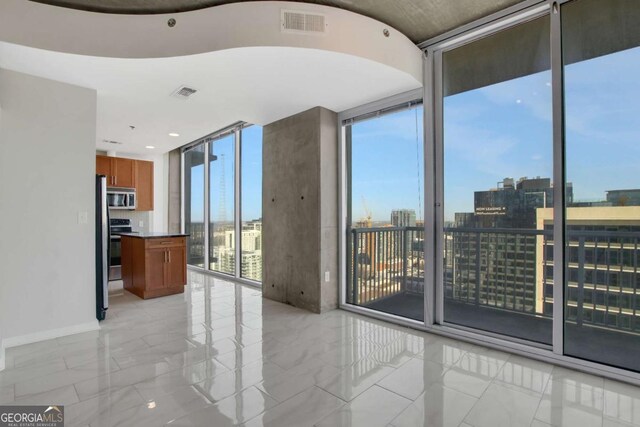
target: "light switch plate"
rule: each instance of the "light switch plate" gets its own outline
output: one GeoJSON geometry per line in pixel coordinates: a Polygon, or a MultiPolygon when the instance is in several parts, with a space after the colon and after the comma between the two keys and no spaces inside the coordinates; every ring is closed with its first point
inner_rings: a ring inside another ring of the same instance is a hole
{"type": "Polygon", "coordinates": [[[87,224],[88,222],[88,212],[86,211],[79,211],[78,214],[78,224],[87,224]]]}
{"type": "Polygon", "coordinates": [[[331,272],[327,271],[325,273],[325,282],[329,282],[330,280],[330,273],[331,272]]]}

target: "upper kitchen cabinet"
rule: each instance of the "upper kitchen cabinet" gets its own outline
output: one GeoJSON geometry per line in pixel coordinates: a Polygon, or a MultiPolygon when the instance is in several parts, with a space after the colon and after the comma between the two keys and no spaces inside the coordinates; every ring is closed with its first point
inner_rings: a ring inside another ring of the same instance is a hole
{"type": "Polygon", "coordinates": [[[135,160],[135,184],[137,199],[137,205],[136,210],[141,211],[150,211],[154,209],[154,167],[153,162],[149,161],[135,160]]]}
{"type": "Polygon", "coordinates": [[[116,157],[114,157],[112,163],[112,167],[115,167],[114,173],[115,181],[114,186],[117,187],[135,188],[135,161],[131,159],[116,157]]]}
{"type": "Polygon", "coordinates": [[[111,164],[111,157],[97,155],[96,158],[96,174],[101,175],[105,175],[107,179],[107,186],[113,186],[113,178],[111,164]]]}
{"type": "Polygon", "coordinates": [[[102,156],[98,155],[96,158],[96,173],[107,176],[107,187],[116,187],[135,188],[135,174],[134,161],[133,159],[114,157],[102,156]]]}
{"type": "Polygon", "coordinates": [[[154,166],[152,161],[135,160],[127,158],[96,155],[96,173],[107,177],[107,187],[114,187],[134,188],[136,191],[136,211],[152,211],[154,208],[154,166]]]}

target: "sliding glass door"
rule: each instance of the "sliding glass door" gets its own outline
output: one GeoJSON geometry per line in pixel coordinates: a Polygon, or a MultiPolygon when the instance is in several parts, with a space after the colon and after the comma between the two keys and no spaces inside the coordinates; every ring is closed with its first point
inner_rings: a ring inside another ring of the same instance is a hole
{"type": "Polygon", "coordinates": [[[188,235],[188,265],[259,283],[262,277],[262,214],[262,181],[261,177],[262,153],[262,127],[241,123],[210,135],[183,148],[183,176],[184,230],[188,235]]]}
{"type": "Polygon", "coordinates": [[[640,118],[640,2],[632,0],[576,0],[562,6],[562,23],[565,96],[566,191],[573,196],[566,201],[565,246],[565,295],[564,351],[569,355],[624,368],[640,371],[640,304],[638,252],[640,241],[640,118]]]}
{"type": "Polygon", "coordinates": [[[415,99],[386,110],[351,119],[344,128],[349,162],[348,217],[348,266],[347,301],[352,304],[419,321],[424,321],[424,227],[423,190],[424,172],[423,113],[421,103],[415,99]]]}
{"type": "Polygon", "coordinates": [[[550,345],[552,341],[552,298],[547,297],[553,284],[546,265],[552,266],[553,206],[553,172],[549,32],[549,16],[544,16],[442,52],[444,221],[443,226],[443,274],[444,322],[550,345]]]}
{"type": "Polygon", "coordinates": [[[236,132],[232,133],[209,142],[209,249],[209,268],[215,271],[235,275],[235,217],[234,213],[235,199],[235,160],[236,132]]]}

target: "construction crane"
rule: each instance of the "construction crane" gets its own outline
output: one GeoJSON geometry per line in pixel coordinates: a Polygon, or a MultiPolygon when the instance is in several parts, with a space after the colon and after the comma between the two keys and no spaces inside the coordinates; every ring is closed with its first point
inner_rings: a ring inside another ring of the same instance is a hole
{"type": "Polygon", "coordinates": [[[361,223],[367,223],[366,227],[371,227],[372,223],[372,214],[370,209],[369,208],[365,198],[364,195],[361,197],[362,207],[363,205],[363,210],[366,216],[365,217],[361,219],[361,223]]]}

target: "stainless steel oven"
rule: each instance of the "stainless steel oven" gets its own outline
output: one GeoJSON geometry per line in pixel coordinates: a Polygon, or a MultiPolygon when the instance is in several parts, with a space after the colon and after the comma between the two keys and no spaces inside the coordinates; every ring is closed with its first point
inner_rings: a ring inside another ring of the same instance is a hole
{"type": "Polygon", "coordinates": [[[117,280],[121,280],[122,276],[121,269],[121,233],[133,233],[130,219],[112,218],[110,221],[110,240],[109,279],[110,281],[117,280]]]}
{"type": "Polygon", "coordinates": [[[107,188],[107,203],[109,208],[112,209],[135,210],[136,206],[136,193],[135,189],[125,188],[107,188]]]}

